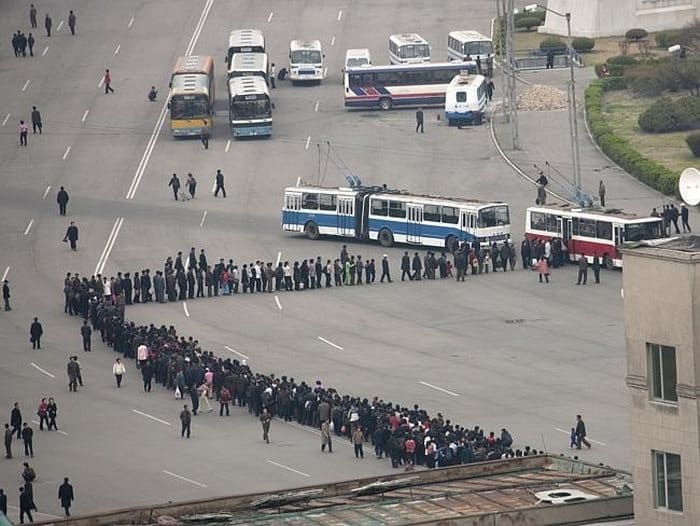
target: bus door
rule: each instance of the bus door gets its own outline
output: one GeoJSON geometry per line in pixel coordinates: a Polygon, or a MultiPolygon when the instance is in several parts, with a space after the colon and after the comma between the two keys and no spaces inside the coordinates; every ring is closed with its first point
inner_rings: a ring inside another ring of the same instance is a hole
{"type": "Polygon", "coordinates": [[[302,195],[298,193],[291,193],[286,195],[286,204],[287,208],[286,215],[286,230],[301,232],[304,226],[300,222],[299,212],[301,208],[302,195]]]}
{"type": "Polygon", "coordinates": [[[422,239],[421,232],[421,227],[423,220],[423,207],[420,205],[407,204],[407,237],[406,239],[407,243],[411,243],[420,244],[422,239]]]}
{"type": "Polygon", "coordinates": [[[614,242],[616,249],[620,247],[623,243],[625,241],[624,236],[624,227],[619,225],[614,225],[614,242]]]}
{"type": "Polygon", "coordinates": [[[563,244],[567,249],[568,251],[572,234],[572,219],[569,217],[558,217],[559,229],[561,236],[563,244]]]}
{"type": "Polygon", "coordinates": [[[349,236],[351,237],[355,235],[354,197],[348,196],[338,196],[337,230],[337,234],[341,236],[349,236]]]}

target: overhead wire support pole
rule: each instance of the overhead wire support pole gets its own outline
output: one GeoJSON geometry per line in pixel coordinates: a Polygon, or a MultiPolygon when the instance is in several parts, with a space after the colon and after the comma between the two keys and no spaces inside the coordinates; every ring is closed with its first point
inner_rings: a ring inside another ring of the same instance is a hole
{"type": "Polygon", "coordinates": [[[519,148],[516,84],[514,38],[514,0],[507,0],[507,7],[505,8],[506,28],[506,61],[508,65],[507,70],[507,85],[508,103],[510,110],[511,135],[512,149],[515,150],[519,148]]]}

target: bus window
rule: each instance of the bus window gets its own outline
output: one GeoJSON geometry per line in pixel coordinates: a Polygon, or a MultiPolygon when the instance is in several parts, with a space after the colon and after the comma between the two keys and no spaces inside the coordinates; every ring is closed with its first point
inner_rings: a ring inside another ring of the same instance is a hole
{"type": "Polygon", "coordinates": [[[605,221],[596,221],[596,237],[600,239],[612,240],[612,223],[605,221]]]}
{"type": "Polygon", "coordinates": [[[530,221],[530,228],[534,230],[546,230],[545,221],[545,214],[540,212],[531,212],[530,221]]]}
{"type": "Polygon", "coordinates": [[[450,207],[442,206],[442,223],[457,224],[458,222],[458,209],[454,207],[450,207]]]}
{"type": "Polygon", "coordinates": [[[559,233],[560,231],[559,223],[556,215],[552,214],[546,214],[546,228],[548,232],[559,233]]]}
{"type": "Polygon", "coordinates": [[[424,207],[423,217],[425,221],[440,222],[440,207],[436,205],[429,205],[425,204],[424,207]]]}
{"type": "Polygon", "coordinates": [[[319,194],[313,193],[304,193],[302,199],[302,208],[309,210],[317,210],[318,208],[319,194]]]}
{"type": "Polygon", "coordinates": [[[467,102],[467,95],[466,91],[459,91],[455,93],[456,97],[456,102],[461,103],[463,103],[467,102]]]}
{"type": "Polygon", "coordinates": [[[319,207],[321,210],[336,211],[336,196],[331,194],[320,194],[319,207]]]}
{"type": "Polygon", "coordinates": [[[286,204],[286,208],[296,210],[298,210],[300,206],[300,198],[299,200],[300,195],[298,194],[287,194],[285,197],[286,204]]]}
{"type": "Polygon", "coordinates": [[[499,205],[497,206],[492,206],[479,210],[478,215],[479,215],[478,224],[479,227],[484,228],[509,225],[509,213],[507,205],[499,205]]]}
{"type": "Polygon", "coordinates": [[[371,204],[371,213],[374,215],[383,216],[387,216],[388,212],[388,203],[386,200],[372,199],[371,204]]]}
{"type": "Polygon", "coordinates": [[[399,218],[406,218],[406,207],[404,202],[399,202],[389,201],[389,216],[399,218]]]}
{"type": "Polygon", "coordinates": [[[583,237],[587,237],[596,238],[596,220],[580,218],[578,221],[578,225],[579,235],[583,237]]]}
{"type": "Polygon", "coordinates": [[[625,226],[625,234],[624,236],[626,241],[638,241],[650,239],[657,239],[663,236],[661,228],[662,223],[660,221],[656,222],[633,223],[625,226]]]}

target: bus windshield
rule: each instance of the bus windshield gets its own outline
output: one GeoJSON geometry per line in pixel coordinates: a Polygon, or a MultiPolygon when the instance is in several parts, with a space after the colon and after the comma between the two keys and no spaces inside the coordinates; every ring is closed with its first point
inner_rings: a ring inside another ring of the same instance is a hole
{"type": "Polygon", "coordinates": [[[360,57],[356,58],[348,58],[346,64],[347,67],[360,67],[365,65],[369,65],[369,62],[367,58],[363,57],[360,57]]]}
{"type": "Polygon", "coordinates": [[[662,221],[656,221],[654,222],[634,223],[625,225],[625,241],[631,242],[644,240],[657,239],[663,237],[662,232],[662,221]]]}
{"type": "Polygon", "coordinates": [[[204,95],[182,95],[180,96],[173,96],[171,100],[171,119],[186,119],[209,118],[209,106],[207,97],[204,95]]]}
{"type": "Polygon", "coordinates": [[[409,59],[412,58],[430,58],[430,50],[428,45],[424,44],[408,44],[401,46],[399,51],[400,57],[409,59]]]}
{"type": "Polygon", "coordinates": [[[509,225],[509,210],[507,205],[496,205],[480,209],[478,213],[478,226],[482,228],[501,226],[505,226],[509,225]]]}
{"type": "Polygon", "coordinates": [[[322,61],[321,52],[318,50],[310,50],[304,49],[302,50],[298,50],[292,51],[291,56],[291,63],[296,64],[320,64],[322,61]]]}
{"type": "Polygon", "coordinates": [[[481,55],[489,55],[493,53],[492,47],[492,43],[489,41],[473,41],[464,43],[463,49],[463,53],[466,55],[478,56],[481,55]]]}
{"type": "Polygon", "coordinates": [[[236,101],[232,102],[232,119],[247,119],[271,117],[271,108],[269,100],[263,99],[258,100],[236,101]]]}

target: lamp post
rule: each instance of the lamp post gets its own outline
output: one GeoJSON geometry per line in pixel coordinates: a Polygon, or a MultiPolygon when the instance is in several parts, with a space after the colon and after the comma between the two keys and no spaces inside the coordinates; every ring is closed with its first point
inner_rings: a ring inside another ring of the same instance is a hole
{"type": "Polygon", "coordinates": [[[581,179],[577,116],[574,69],[571,27],[571,13],[562,13],[538,4],[531,4],[524,7],[524,11],[532,11],[539,8],[543,9],[548,12],[566,19],[567,27],[567,46],[570,77],[568,98],[569,106],[569,115],[570,133],[573,167],[573,175],[575,192],[577,201],[581,202],[581,179]]]}

